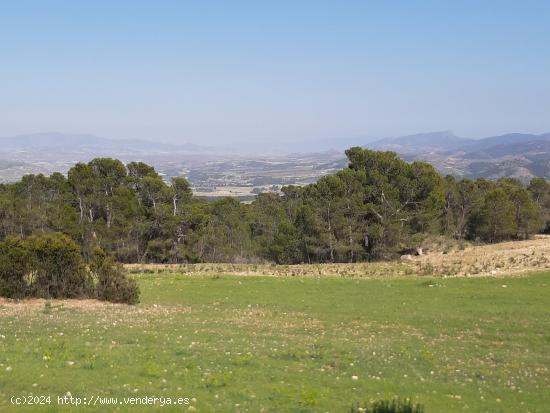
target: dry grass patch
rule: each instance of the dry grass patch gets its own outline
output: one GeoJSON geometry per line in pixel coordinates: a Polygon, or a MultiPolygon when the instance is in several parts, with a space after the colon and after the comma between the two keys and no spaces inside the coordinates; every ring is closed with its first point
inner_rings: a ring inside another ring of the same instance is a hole
{"type": "Polygon", "coordinates": [[[194,276],[218,275],[300,277],[382,278],[401,277],[413,275],[462,276],[488,276],[511,275],[550,269],[550,236],[540,235],[530,240],[507,242],[488,245],[461,244],[459,249],[456,245],[446,246],[439,245],[429,248],[427,254],[415,257],[409,262],[388,262],[321,264],[280,265],[270,264],[224,264],[214,263],[192,264],[128,264],[124,266],[130,273],[176,273],[194,276]]]}
{"type": "Polygon", "coordinates": [[[544,236],[540,235],[531,240],[507,242],[480,246],[470,245],[461,250],[431,252],[423,256],[417,257],[409,264],[414,267],[414,272],[421,275],[471,276],[490,276],[513,275],[542,270],[550,268],[550,236],[544,236]]]}
{"type": "Polygon", "coordinates": [[[389,277],[397,275],[408,275],[412,273],[411,265],[399,262],[377,262],[372,263],[305,264],[289,265],[263,264],[226,264],[216,263],[194,264],[126,264],[125,268],[131,273],[142,274],[161,273],[165,272],[182,274],[194,276],[217,275],[258,276],[291,277],[325,277],[370,278],[389,277]]]}
{"type": "Polygon", "coordinates": [[[0,297],[0,318],[5,317],[33,317],[39,314],[53,315],[57,315],[67,311],[94,314],[98,320],[104,320],[107,318],[119,318],[121,321],[132,322],[136,319],[142,317],[146,319],[153,317],[161,319],[179,313],[187,313],[191,311],[191,308],[186,306],[172,306],[158,305],[154,304],[145,306],[132,306],[124,304],[115,304],[92,299],[35,299],[13,300],[0,297]]]}

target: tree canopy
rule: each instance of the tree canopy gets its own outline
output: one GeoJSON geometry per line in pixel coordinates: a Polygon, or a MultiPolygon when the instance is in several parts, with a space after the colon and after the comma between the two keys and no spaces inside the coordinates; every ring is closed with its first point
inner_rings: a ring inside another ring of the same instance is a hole
{"type": "Polygon", "coordinates": [[[87,261],[93,260],[95,248],[99,247],[123,262],[242,262],[271,261],[276,263],[351,262],[392,258],[407,248],[418,246],[424,237],[437,234],[455,238],[494,242],[510,239],[524,239],[541,230],[550,231],[550,184],[542,178],[534,178],[527,187],[512,178],[496,181],[444,178],[429,164],[422,162],[407,163],[392,152],[378,152],[356,147],[345,151],[350,165],[334,175],[322,177],[315,184],[283,187],[280,194],[260,193],[252,204],[244,204],[232,198],[209,201],[193,197],[189,183],[182,176],[166,181],[152,166],[139,162],[123,163],[114,159],[100,158],[73,166],[65,176],[56,172],[48,177],[41,175],[27,175],[17,183],[0,185],[0,241],[14,235],[25,239],[37,233],[61,232],[79,244],[87,261]]]}

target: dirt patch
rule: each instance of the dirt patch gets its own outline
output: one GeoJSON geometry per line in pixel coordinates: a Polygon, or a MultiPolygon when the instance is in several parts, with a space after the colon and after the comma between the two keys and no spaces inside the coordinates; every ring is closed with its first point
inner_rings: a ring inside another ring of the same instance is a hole
{"type": "Polygon", "coordinates": [[[473,246],[468,246],[461,250],[433,252],[422,256],[415,257],[410,264],[415,268],[415,273],[427,275],[470,276],[492,276],[515,275],[530,272],[550,269],[550,236],[540,235],[531,240],[507,242],[489,245],[473,246]]]}
{"type": "Polygon", "coordinates": [[[30,316],[40,313],[51,315],[56,315],[67,311],[87,313],[95,313],[100,320],[103,315],[120,315],[125,317],[129,320],[134,316],[137,318],[142,317],[146,319],[149,317],[157,317],[162,318],[174,313],[191,312],[190,307],[178,306],[151,305],[143,306],[134,306],[123,304],[117,304],[91,299],[35,299],[13,300],[0,297],[0,317],[21,316],[30,316]]]}
{"type": "Polygon", "coordinates": [[[13,300],[0,297],[0,316],[5,315],[21,315],[25,313],[33,313],[38,311],[42,311],[46,309],[54,310],[62,308],[65,309],[75,309],[94,310],[109,307],[125,307],[125,305],[119,304],[114,304],[102,301],[90,299],[75,299],[57,300],[35,299],[13,300]]]}

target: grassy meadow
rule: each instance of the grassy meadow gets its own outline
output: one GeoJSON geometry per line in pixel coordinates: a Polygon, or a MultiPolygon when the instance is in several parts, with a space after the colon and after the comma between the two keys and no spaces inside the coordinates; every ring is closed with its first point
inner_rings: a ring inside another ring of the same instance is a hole
{"type": "Polygon", "coordinates": [[[156,274],[136,274],[142,293],[139,306],[105,304],[92,301],[73,302],[65,301],[0,302],[0,412],[114,411],[205,412],[347,412],[355,402],[408,396],[424,405],[427,413],[452,412],[550,412],[550,272],[507,278],[466,278],[406,277],[375,279],[294,277],[192,276],[167,271],[156,274]],[[119,397],[166,396],[191,398],[190,406],[94,406],[15,406],[9,403],[11,395],[63,395],[69,392],[74,396],[97,395],[119,397]]]}

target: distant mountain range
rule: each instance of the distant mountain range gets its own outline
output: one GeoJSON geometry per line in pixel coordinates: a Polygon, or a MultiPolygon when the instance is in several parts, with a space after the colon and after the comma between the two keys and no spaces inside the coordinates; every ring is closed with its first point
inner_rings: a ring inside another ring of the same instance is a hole
{"type": "MultiPolygon", "coordinates": [[[[478,139],[460,137],[449,131],[440,131],[376,140],[358,137],[346,140],[329,140],[309,141],[298,146],[281,144],[286,151],[285,155],[269,153],[269,144],[265,145],[263,154],[258,150],[250,152],[236,145],[230,149],[188,144],[174,144],[137,140],[120,140],[103,138],[88,134],[42,133],[0,138],[0,182],[16,180],[28,173],[51,173],[55,171],[65,172],[76,162],[86,162],[96,157],[111,157],[120,159],[125,162],[141,160],[153,165],[160,171],[168,175],[183,174],[195,177],[201,176],[201,185],[208,180],[218,185],[239,180],[243,176],[250,177],[257,170],[250,167],[256,161],[262,162],[262,169],[269,170],[271,163],[279,164],[287,158],[293,158],[288,164],[289,171],[297,183],[305,180],[301,165],[308,168],[318,164],[321,171],[318,176],[334,171],[335,165],[345,166],[346,162],[342,150],[349,146],[363,146],[374,150],[394,151],[407,161],[422,160],[431,163],[442,173],[462,177],[497,179],[503,177],[514,177],[526,182],[534,176],[543,176],[550,180],[550,132],[541,135],[514,133],[478,139]],[[220,171],[225,165],[233,165],[230,169],[235,176],[229,180],[220,171]],[[331,147],[338,150],[326,150],[331,147]]],[[[307,173],[308,182],[315,178],[315,174],[307,173]]],[[[290,182],[286,176],[284,183],[290,182]]]]}
{"type": "Polygon", "coordinates": [[[501,147],[511,145],[520,145],[529,142],[550,142],[550,133],[538,135],[528,134],[514,133],[477,139],[459,137],[455,135],[450,131],[442,131],[438,132],[424,133],[392,138],[386,138],[369,143],[366,146],[370,148],[385,150],[394,150],[400,153],[408,152],[413,153],[424,153],[428,151],[432,151],[450,153],[457,151],[471,152],[478,151],[490,151],[495,147],[501,147]]]}
{"type": "Polygon", "coordinates": [[[458,148],[464,145],[471,143],[472,139],[458,137],[449,131],[443,131],[439,132],[423,133],[398,137],[381,139],[367,144],[367,147],[380,150],[389,150],[401,153],[415,153],[431,151],[446,151],[458,148]]]}
{"type": "Polygon", "coordinates": [[[3,153],[23,152],[54,151],[58,154],[74,153],[79,154],[98,153],[96,154],[109,153],[161,153],[166,152],[170,153],[175,152],[206,152],[214,150],[210,147],[205,147],[188,143],[179,145],[162,143],[140,140],[122,140],[110,139],[87,134],[45,133],[38,133],[36,134],[29,134],[0,138],[0,155],[3,153]]]}
{"type": "Polygon", "coordinates": [[[407,160],[423,160],[433,164],[443,173],[450,174],[460,177],[485,177],[491,179],[497,179],[503,177],[512,177],[527,181],[534,176],[543,176],[550,179],[550,133],[537,135],[531,134],[514,133],[478,139],[474,139],[459,137],[448,131],[440,131],[393,138],[387,138],[365,144],[365,147],[378,150],[390,150],[397,153],[407,160]]]}

